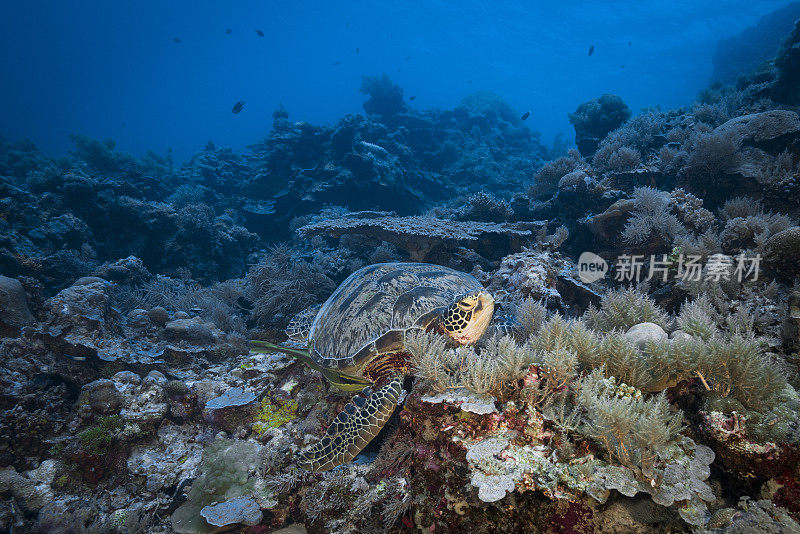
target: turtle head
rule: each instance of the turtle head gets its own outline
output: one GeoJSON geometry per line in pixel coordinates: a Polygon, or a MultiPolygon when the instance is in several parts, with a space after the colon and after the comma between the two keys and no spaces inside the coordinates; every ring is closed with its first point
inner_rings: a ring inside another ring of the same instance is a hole
{"type": "Polygon", "coordinates": [[[495,307],[494,300],[491,294],[485,291],[475,291],[460,296],[445,310],[442,321],[442,326],[446,334],[461,345],[469,345],[474,343],[483,335],[491,321],[495,307]]]}

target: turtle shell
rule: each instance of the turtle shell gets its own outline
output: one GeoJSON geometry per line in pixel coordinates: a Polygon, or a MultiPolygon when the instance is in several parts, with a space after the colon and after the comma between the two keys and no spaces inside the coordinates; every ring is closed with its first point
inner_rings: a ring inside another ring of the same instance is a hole
{"type": "Polygon", "coordinates": [[[309,337],[313,344],[313,358],[322,366],[357,376],[376,355],[403,349],[404,332],[416,328],[424,329],[435,319],[461,294],[482,289],[481,284],[472,275],[441,266],[417,263],[384,263],[367,266],[351,274],[333,293],[319,310],[310,328],[309,337]]]}

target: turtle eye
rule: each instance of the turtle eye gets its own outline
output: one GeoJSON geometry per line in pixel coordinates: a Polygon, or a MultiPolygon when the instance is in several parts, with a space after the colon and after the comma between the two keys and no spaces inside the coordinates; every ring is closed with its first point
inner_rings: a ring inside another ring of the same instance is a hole
{"type": "Polygon", "coordinates": [[[457,306],[461,309],[467,311],[473,309],[479,300],[473,295],[468,296],[463,298],[457,302],[457,306]]]}

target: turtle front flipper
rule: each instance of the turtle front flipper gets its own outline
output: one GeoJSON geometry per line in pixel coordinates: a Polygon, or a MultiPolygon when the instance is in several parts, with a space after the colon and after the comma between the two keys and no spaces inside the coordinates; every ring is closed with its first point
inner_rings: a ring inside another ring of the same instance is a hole
{"type": "Polygon", "coordinates": [[[308,340],[311,326],[321,306],[320,303],[309,307],[300,312],[291,319],[285,330],[286,335],[293,341],[300,342],[304,342],[308,340]]]}
{"type": "Polygon", "coordinates": [[[351,462],[382,429],[398,404],[402,392],[403,376],[397,376],[388,383],[373,393],[368,387],[363,392],[365,396],[356,396],[332,422],[323,437],[308,450],[300,454],[299,465],[313,472],[327,471],[337,466],[351,462]]]}

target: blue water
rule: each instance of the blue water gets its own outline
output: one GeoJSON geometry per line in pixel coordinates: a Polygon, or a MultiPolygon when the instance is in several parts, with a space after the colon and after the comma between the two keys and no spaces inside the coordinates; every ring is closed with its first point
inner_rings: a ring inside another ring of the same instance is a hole
{"type": "Polygon", "coordinates": [[[170,146],[180,162],[211,140],[241,150],[268,133],[272,110],[283,103],[293,119],[319,123],[334,122],[346,113],[359,113],[364,98],[358,91],[361,75],[388,73],[418,108],[452,108],[472,90],[491,90],[503,96],[518,112],[532,111],[528,126],[541,132],[545,144],[561,131],[571,140],[573,133],[566,116],[580,103],[605,92],[618,93],[633,110],[658,105],[665,109],[689,104],[709,80],[713,51],[718,39],[737,34],[769,12],[786,5],[788,1],[761,0],[737,1],[531,2],[457,1],[421,2],[239,1],[228,3],[200,1],[77,1],[3,2],[0,6],[0,131],[7,139],[30,138],[46,153],[59,156],[69,150],[71,132],[116,139],[118,148],[139,155],[150,149],[163,153],[170,146]],[[237,99],[247,102],[239,115],[230,112],[237,99]]]}

